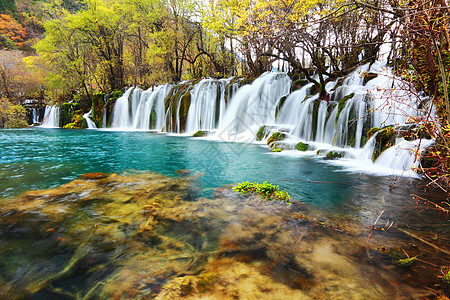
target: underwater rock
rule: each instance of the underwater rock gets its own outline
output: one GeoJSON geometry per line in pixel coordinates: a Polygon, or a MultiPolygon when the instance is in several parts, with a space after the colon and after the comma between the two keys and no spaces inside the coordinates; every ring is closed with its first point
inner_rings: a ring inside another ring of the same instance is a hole
{"type": "Polygon", "coordinates": [[[187,169],[178,169],[180,170],[176,170],[175,173],[182,175],[187,175],[191,174],[191,170],[187,169]]]}
{"type": "Polygon", "coordinates": [[[403,272],[413,272],[415,268],[390,270],[386,272],[366,258],[367,229],[350,220],[335,219],[297,200],[291,206],[275,201],[264,201],[256,195],[244,197],[234,192],[227,186],[215,189],[211,199],[197,197],[189,202],[183,200],[195,184],[191,176],[170,178],[156,173],[118,174],[89,173],[84,177],[51,190],[27,192],[13,199],[1,200],[0,211],[0,254],[2,258],[0,273],[0,296],[7,299],[26,298],[104,298],[127,299],[133,298],[182,299],[251,299],[255,297],[263,299],[383,299],[400,294],[404,298],[414,298],[416,290],[404,282],[403,272]]]}
{"type": "Polygon", "coordinates": [[[109,175],[105,173],[97,172],[93,173],[87,173],[80,176],[81,178],[86,179],[98,179],[107,178],[109,175]]]}

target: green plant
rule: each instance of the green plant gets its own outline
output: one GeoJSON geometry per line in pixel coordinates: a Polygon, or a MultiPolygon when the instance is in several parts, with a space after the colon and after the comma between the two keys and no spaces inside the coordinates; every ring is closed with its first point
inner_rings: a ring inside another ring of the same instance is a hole
{"type": "Polygon", "coordinates": [[[261,184],[257,182],[253,184],[247,181],[238,184],[231,189],[241,194],[245,194],[252,193],[257,194],[261,196],[266,200],[275,200],[282,201],[287,203],[291,203],[290,200],[290,195],[284,190],[279,190],[279,186],[271,184],[266,181],[261,184]]]}
{"type": "Polygon", "coordinates": [[[410,257],[412,258],[408,258],[396,260],[393,261],[395,265],[402,267],[408,267],[412,266],[412,265],[417,259],[417,257],[410,257]]]}

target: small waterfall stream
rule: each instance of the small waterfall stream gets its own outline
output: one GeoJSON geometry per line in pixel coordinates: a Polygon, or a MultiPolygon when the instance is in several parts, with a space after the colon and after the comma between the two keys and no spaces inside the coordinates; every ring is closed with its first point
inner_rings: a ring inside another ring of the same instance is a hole
{"type": "Polygon", "coordinates": [[[37,108],[33,108],[31,109],[32,113],[32,124],[36,124],[40,122],[39,119],[39,112],[37,108]]]}
{"type": "Polygon", "coordinates": [[[97,126],[96,125],[91,118],[92,110],[91,110],[87,113],[83,114],[83,117],[86,121],[88,128],[89,129],[97,129],[97,126]]]}
{"type": "Polygon", "coordinates": [[[60,109],[57,105],[53,105],[51,106],[46,106],[44,114],[44,117],[42,121],[41,127],[48,128],[59,128],[59,121],[60,109]]]}

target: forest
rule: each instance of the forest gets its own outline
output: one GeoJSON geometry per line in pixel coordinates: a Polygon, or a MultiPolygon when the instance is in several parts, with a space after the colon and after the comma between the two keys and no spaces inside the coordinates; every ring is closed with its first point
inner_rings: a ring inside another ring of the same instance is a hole
{"type": "Polygon", "coordinates": [[[450,128],[450,105],[449,100],[450,62],[449,7],[446,0],[416,1],[386,0],[344,0],[334,1],[312,0],[211,0],[207,1],[177,0],[166,1],[152,0],[50,0],[5,0],[0,5],[0,127],[18,127],[26,125],[23,120],[25,113],[20,104],[27,99],[35,99],[46,104],[69,102],[90,104],[95,93],[110,93],[128,86],[152,87],[162,83],[209,77],[220,78],[236,76],[252,79],[267,71],[286,71],[294,80],[301,74],[318,88],[321,100],[329,101],[325,83],[350,73],[362,64],[385,60],[409,84],[409,88],[427,93],[437,108],[439,121],[429,117],[413,120],[430,136],[436,139],[435,146],[428,150],[428,164],[422,169],[434,185],[446,191],[448,187],[450,128]]]}

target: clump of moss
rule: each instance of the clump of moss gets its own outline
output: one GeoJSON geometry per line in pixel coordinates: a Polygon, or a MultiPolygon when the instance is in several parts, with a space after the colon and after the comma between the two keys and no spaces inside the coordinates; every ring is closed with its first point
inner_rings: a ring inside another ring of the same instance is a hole
{"type": "Polygon", "coordinates": [[[309,144],[304,144],[306,143],[299,142],[296,146],[297,150],[302,151],[307,151],[309,147],[309,144]]]}
{"type": "Polygon", "coordinates": [[[84,129],[88,127],[86,121],[82,116],[81,113],[83,112],[79,111],[78,111],[76,112],[80,114],[75,114],[72,118],[72,122],[67,124],[62,127],[65,129],[84,129]]]}
{"type": "Polygon", "coordinates": [[[282,152],[282,149],[276,148],[272,149],[272,152],[282,152]]]}
{"type": "Polygon", "coordinates": [[[398,266],[403,267],[409,267],[413,265],[413,264],[417,259],[417,257],[412,257],[410,258],[406,258],[397,260],[393,260],[393,263],[398,266]]]}
{"type": "Polygon", "coordinates": [[[326,159],[333,160],[338,158],[342,158],[342,154],[338,152],[333,151],[329,151],[326,156],[326,159]]]}
{"type": "Polygon", "coordinates": [[[200,130],[196,132],[193,134],[193,137],[203,137],[207,135],[207,132],[205,131],[200,130]]]}
{"type": "Polygon", "coordinates": [[[266,129],[266,126],[261,126],[257,132],[256,135],[256,140],[259,141],[263,140],[267,135],[268,133],[266,129]]]}
{"type": "Polygon", "coordinates": [[[368,131],[367,135],[367,139],[370,139],[375,133],[379,131],[379,128],[377,127],[373,127],[368,131]]]}
{"type": "Polygon", "coordinates": [[[283,133],[279,132],[274,132],[276,133],[273,133],[271,137],[268,139],[267,144],[268,145],[269,145],[274,142],[276,141],[280,141],[285,139],[286,137],[287,136],[283,133]]]}
{"type": "Polygon", "coordinates": [[[261,184],[257,182],[251,182],[246,181],[239,184],[231,188],[235,191],[241,194],[246,194],[250,193],[257,194],[261,196],[266,200],[273,200],[282,201],[287,203],[291,203],[290,200],[290,195],[285,190],[281,191],[278,185],[271,184],[266,181],[261,184]]]}
{"type": "Polygon", "coordinates": [[[102,128],[103,118],[103,112],[105,104],[104,97],[105,99],[105,93],[94,93],[92,97],[92,105],[91,109],[92,113],[92,119],[98,128],[102,128]]]}

